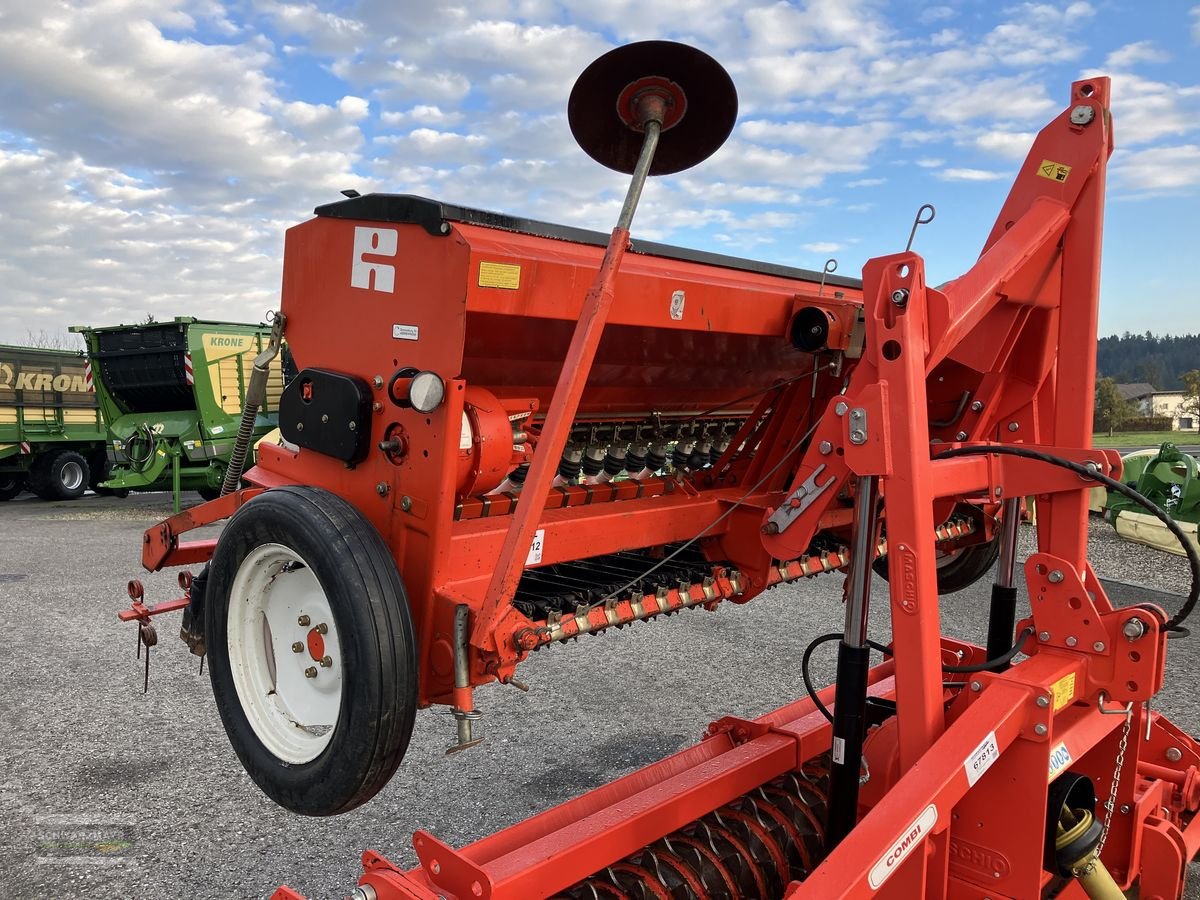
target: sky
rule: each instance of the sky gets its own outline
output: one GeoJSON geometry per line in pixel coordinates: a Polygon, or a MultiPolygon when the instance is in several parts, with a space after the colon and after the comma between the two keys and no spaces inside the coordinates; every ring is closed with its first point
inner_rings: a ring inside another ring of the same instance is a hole
{"type": "Polygon", "coordinates": [[[729,141],[707,161],[684,173],[651,180],[634,223],[633,236],[813,269],[836,257],[839,275],[858,276],[865,259],[902,250],[918,206],[933,203],[938,215],[915,239],[933,284],[958,276],[975,260],[1036,132],[1068,104],[1071,81],[1104,73],[1112,77],[1116,147],[1109,169],[1100,332],[1200,333],[1200,291],[1191,270],[1200,234],[1200,11],[1195,1],[1089,0],[1039,3],[697,0],[552,2],[548,0],[363,0],[323,3],[191,0],[0,1],[0,344],[61,334],[73,324],[105,325],[181,315],[255,322],[278,303],[284,231],[348,189],[418,194],[458,204],[605,231],[616,222],[627,179],[596,164],[575,145],[565,119],[570,86],[591,60],[619,44],[652,38],[696,45],[726,66],[740,94],[739,118],[729,141]]]}

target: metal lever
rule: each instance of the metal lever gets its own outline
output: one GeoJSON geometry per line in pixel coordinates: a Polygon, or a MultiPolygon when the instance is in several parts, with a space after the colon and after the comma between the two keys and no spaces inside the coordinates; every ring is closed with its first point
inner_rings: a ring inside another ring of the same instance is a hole
{"type": "Polygon", "coordinates": [[[459,752],[482,743],[483,738],[474,736],[474,724],[483,714],[473,707],[473,694],[470,682],[470,667],[468,654],[469,620],[470,609],[465,603],[456,606],[453,629],[455,680],[454,696],[455,704],[451,711],[457,723],[456,742],[450,745],[446,751],[447,755],[459,752]]]}

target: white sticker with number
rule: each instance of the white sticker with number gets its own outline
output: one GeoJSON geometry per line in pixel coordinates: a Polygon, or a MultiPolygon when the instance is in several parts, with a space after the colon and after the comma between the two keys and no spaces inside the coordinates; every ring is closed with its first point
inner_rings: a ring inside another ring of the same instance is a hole
{"type": "Polygon", "coordinates": [[[534,534],[529,552],[525,563],[526,566],[539,564],[542,561],[544,541],[544,529],[539,529],[534,534]]]}

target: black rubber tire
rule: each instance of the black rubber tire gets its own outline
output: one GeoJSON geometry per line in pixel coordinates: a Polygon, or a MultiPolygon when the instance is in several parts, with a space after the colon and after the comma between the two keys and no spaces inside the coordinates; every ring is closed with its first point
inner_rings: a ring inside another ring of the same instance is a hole
{"type": "Polygon", "coordinates": [[[87,462],[81,454],[72,450],[47,451],[35,462],[29,474],[29,488],[44,500],[64,501],[77,499],[86,491],[90,476],[90,470],[87,462]]]}
{"type": "Polygon", "coordinates": [[[0,474],[0,502],[8,501],[16,497],[25,490],[25,479],[23,475],[18,473],[10,473],[8,474],[0,474]]]}
{"type": "MultiPolygon", "coordinates": [[[[937,573],[938,594],[943,595],[953,593],[964,589],[977,582],[989,572],[998,558],[1000,547],[999,539],[995,538],[990,542],[966,546],[951,552],[953,556],[938,560],[937,573]]],[[[889,578],[887,556],[876,558],[873,565],[875,572],[885,579],[889,578]]]]}
{"type": "Polygon", "coordinates": [[[348,502],[325,490],[301,485],[270,489],[242,507],[223,530],[211,562],[205,598],[205,633],[212,687],[225,730],[246,771],[269,798],[290,811],[304,815],[325,816],[346,812],[369,800],[389,781],[407,750],[417,707],[418,652],[405,589],[388,547],[372,524],[348,502]],[[329,743],[317,758],[305,764],[288,764],[272,754],[256,735],[243,710],[231,673],[228,646],[228,612],[235,575],[249,552],[265,543],[284,544],[309,563],[333,611],[344,667],[341,709],[329,743]]]}

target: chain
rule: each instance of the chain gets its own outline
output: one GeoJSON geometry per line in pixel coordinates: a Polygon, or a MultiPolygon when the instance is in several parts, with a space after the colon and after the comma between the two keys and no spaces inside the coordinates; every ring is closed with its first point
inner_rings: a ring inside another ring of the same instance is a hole
{"type": "Polygon", "coordinates": [[[1102,831],[1093,856],[1094,859],[1099,859],[1108,835],[1114,813],[1119,786],[1133,715],[1132,704],[1127,709],[1119,743],[1115,767],[1108,799],[1104,806],[1105,813],[1102,831]]]}

